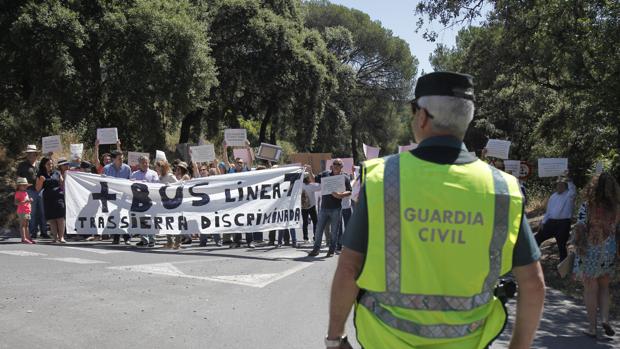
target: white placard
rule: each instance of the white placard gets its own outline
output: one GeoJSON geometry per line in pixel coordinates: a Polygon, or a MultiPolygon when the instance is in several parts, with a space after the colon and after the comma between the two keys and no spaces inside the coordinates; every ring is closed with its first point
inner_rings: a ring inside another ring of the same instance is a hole
{"type": "Polygon", "coordinates": [[[346,189],[345,179],[344,175],[336,175],[338,176],[333,176],[321,177],[321,195],[330,195],[334,192],[344,192],[346,189]]]}
{"type": "Polygon", "coordinates": [[[139,165],[139,161],[138,159],[142,156],[144,156],[148,158],[150,157],[150,154],[149,153],[141,152],[128,152],[128,165],[133,166],[137,166],[139,165]]]}
{"type": "Polygon", "coordinates": [[[212,144],[206,144],[204,145],[194,146],[190,147],[190,152],[192,160],[196,162],[211,162],[216,159],[214,145],[212,144]]]}
{"type": "Polygon", "coordinates": [[[301,198],[303,171],[302,167],[287,167],[257,171],[249,171],[221,176],[213,176],[169,184],[151,183],[140,183],[146,187],[138,192],[131,186],[136,183],[123,179],[76,172],[68,174],[65,181],[66,222],[68,231],[78,234],[158,234],[229,233],[266,231],[301,227],[301,198]],[[176,205],[165,205],[174,197],[176,205]]]}
{"type": "Polygon", "coordinates": [[[83,143],[78,143],[80,144],[70,144],[70,151],[71,155],[77,155],[81,158],[82,158],[83,152],[83,143]]]}
{"type": "Polygon", "coordinates": [[[62,150],[62,146],[61,142],[60,135],[54,135],[56,136],[51,136],[43,137],[42,140],[42,153],[45,154],[52,152],[61,152],[62,150]]]}
{"type": "Polygon", "coordinates": [[[224,136],[225,142],[227,146],[246,146],[247,134],[247,129],[225,129],[224,136]]]}
{"type": "MultiPolygon", "coordinates": [[[[349,174],[353,174],[354,160],[353,158],[343,158],[339,159],[343,162],[342,172],[345,173],[349,174]]],[[[326,160],[326,166],[325,168],[328,172],[333,164],[334,159],[328,159],[330,160],[326,160]]]]}
{"type": "Polygon", "coordinates": [[[398,147],[398,152],[400,153],[412,150],[417,148],[418,146],[418,144],[416,143],[410,143],[412,144],[401,146],[400,144],[398,147]]]}
{"type": "Polygon", "coordinates": [[[252,162],[252,158],[249,149],[245,148],[236,148],[238,149],[233,149],[233,153],[234,159],[241,158],[248,167],[251,166],[252,162]]]}
{"type": "Polygon", "coordinates": [[[163,160],[167,161],[166,155],[164,151],[158,150],[156,150],[155,160],[163,160]]]}
{"type": "Polygon", "coordinates": [[[539,177],[558,177],[564,175],[568,168],[568,158],[542,158],[538,160],[538,171],[539,177]]]}
{"type": "Polygon", "coordinates": [[[519,160],[504,160],[504,169],[506,173],[510,173],[514,176],[518,177],[520,176],[521,168],[521,161],[519,160]]]}
{"type": "Polygon", "coordinates": [[[99,144],[116,144],[118,141],[118,135],[117,128],[99,128],[101,129],[97,129],[97,139],[99,140],[99,144]]]}
{"type": "Polygon", "coordinates": [[[508,159],[511,142],[509,141],[493,139],[489,139],[486,147],[487,151],[486,156],[491,157],[502,159],[508,159]]]}
{"type": "Polygon", "coordinates": [[[597,174],[597,175],[602,173],[603,171],[603,163],[601,162],[597,162],[595,169],[595,174],[597,174]]]}
{"type": "Polygon", "coordinates": [[[375,147],[364,144],[363,145],[363,149],[365,156],[367,160],[373,159],[379,157],[380,149],[379,147],[375,147]]]}
{"type": "Polygon", "coordinates": [[[274,162],[278,161],[282,153],[282,148],[276,145],[269,144],[265,143],[261,143],[260,148],[259,146],[258,154],[256,154],[256,158],[257,158],[274,162]]]}

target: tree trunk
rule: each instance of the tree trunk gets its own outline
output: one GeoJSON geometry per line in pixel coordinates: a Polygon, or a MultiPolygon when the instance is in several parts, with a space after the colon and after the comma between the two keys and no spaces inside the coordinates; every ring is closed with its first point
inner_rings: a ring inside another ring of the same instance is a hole
{"type": "Polygon", "coordinates": [[[190,138],[192,125],[195,128],[194,133],[195,134],[202,118],[204,111],[201,107],[198,109],[193,111],[187,114],[183,119],[181,124],[179,140],[179,144],[184,143],[188,143],[190,138]]]}
{"type": "Polygon", "coordinates": [[[273,117],[273,121],[271,123],[270,132],[270,136],[269,143],[275,145],[277,140],[278,122],[278,115],[276,115],[273,117]]]}
{"type": "Polygon", "coordinates": [[[354,161],[355,164],[357,164],[359,160],[359,155],[357,149],[357,125],[354,121],[351,125],[351,146],[352,154],[354,161]]]}
{"type": "Polygon", "coordinates": [[[269,124],[271,120],[274,110],[273,104],[269,103],[267,110],[261,124],[259,135],[259,143],[266,142],[267,127],[269,124]]]}

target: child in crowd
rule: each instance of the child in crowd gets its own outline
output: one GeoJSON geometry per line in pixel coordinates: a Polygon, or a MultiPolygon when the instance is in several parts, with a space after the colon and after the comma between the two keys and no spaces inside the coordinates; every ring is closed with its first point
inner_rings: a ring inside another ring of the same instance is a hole
{"type": "Polygon", "coordinates": [[[17,212],[18,218],[20,222],[20,231],[22,243],[27,244],[34,244],[35,242],[30,239],[29,230],[29,223],[31,211],[31,203],[33,200],[29,196],[27,192],[28,183],[26,178],[18,177],[16,182],[15,205],[17,205],[17,212]]]}

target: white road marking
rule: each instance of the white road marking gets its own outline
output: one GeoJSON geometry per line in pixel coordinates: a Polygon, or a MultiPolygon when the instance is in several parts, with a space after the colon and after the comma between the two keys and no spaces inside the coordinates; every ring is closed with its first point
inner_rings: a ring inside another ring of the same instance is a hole
{"type": "Polygon", "coordinates": [[[0,253],[9,255],[22,256],[46,256],[47,254],[40,253],[27,251],[19,250],[15,250],[11,251],[0,251],[0,253]]]}
{"type": "Polygon", "coordinates": [[[79,264],[106,264],[109,262],[94,260],[70,257],[65,257],[67,258],[46,258],[44,259],[63,262],[79,264]]]}
{"type": "Polygon", "coordinates": [[[90,252],[104,255],[108,254],[121,253],[125,253],[129,251],[118,250],[106,249],[95,248],[92,248],[74,247],[67,246],[63,248],[90,252]]]}
{"type": "Polygon", "coordinates": [[[158,263],[154,264],[150,264],[126,266],[110,267],[107,269],[139,272],[160,275],[186,278],[226,283],[259,288],[262,288],[272,283],[310,266],[313,263],[306,263],[300,264],[292,268],[279,273],[252,274],[213,276],[199,276],[186,274],[178,269],[171,263],[158,263]]]}

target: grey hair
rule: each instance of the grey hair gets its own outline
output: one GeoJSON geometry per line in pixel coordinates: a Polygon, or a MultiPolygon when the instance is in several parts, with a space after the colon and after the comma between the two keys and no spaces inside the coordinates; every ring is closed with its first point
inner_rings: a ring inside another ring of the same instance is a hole
{"type": "Polygon", "coordinates": [[[140,157],[139,155],[138,162],[144,161],[142,160],[146,160],[148,161],[150,160],[148,156],[142,155],[140,157]]]}
{"type": "Polygon", "coordinates": [[[446,132],[459,138],[463,139],[470,123],[473,118],[475,109],[473,101],[451,96],[423,96],[418,99],[417,104],[422,108],[426,109],[433,118],[430,120],[432,127],[435,131],[441,131],[446,132]]]}

